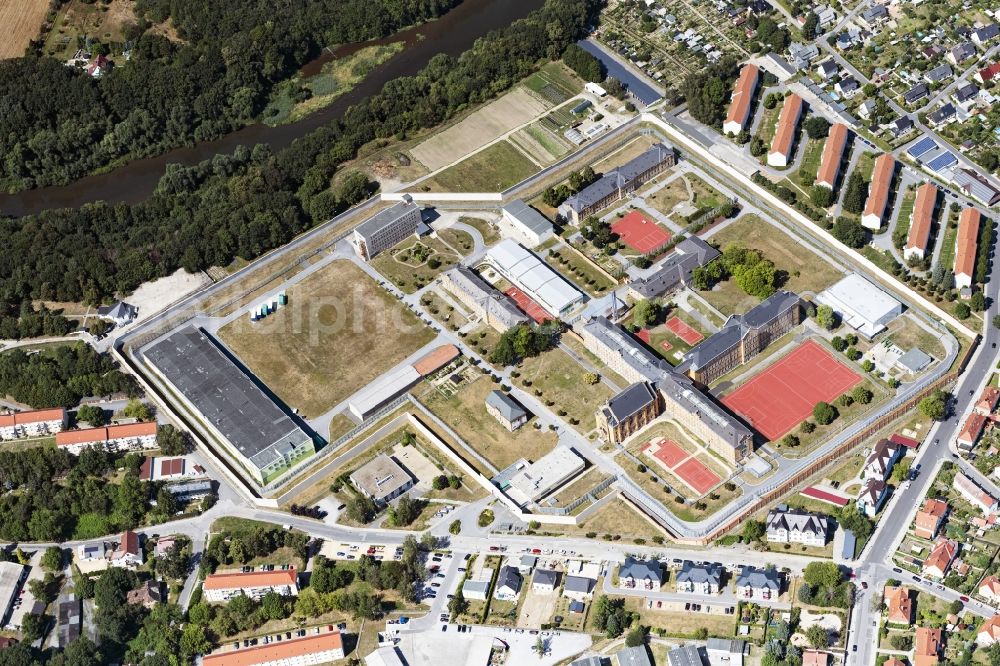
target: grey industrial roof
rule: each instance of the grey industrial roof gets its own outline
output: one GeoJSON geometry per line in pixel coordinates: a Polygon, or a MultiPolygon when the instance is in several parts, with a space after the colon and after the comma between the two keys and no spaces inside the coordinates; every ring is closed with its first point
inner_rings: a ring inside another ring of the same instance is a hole
{"type": "Polygon", "coordinates": [[[717,585],[721,584],[722,567],[719,563],[697,564],[690,561],[684,561],[680,572],[677,573],[676,582],[709,583],[717,585]]]}
{"type": "Polygon", "coordinates": [[[766,326],[771,322],[799,304],[800,300],[796,294],[783,290],[779,290],[744,314],[731,316],[720,330],[697,345],[686,354],[685,363],[696,369],[705,366],[737,344],[752,331],[766,326]]]}
{"type": "Polygon", "coordinates": [[[169,492],[176,496],[194,495],[212,493],[213,487],[211,480],[196,480],[187,482],[165,486],[169,492]]]}
{"type": "Polygon", "coordinates": [[[914,374],[921,371],[933,361],[933,358],[918,348],[912,348],[904,354],[897,360],[897,364],[901,365],[914,374]]]}
{"type": "Polygon", "coordinates": [[[583,328],[607,347],[621,356],[625,362],[641,375],[650,381],[658,381],[663,374],[670,371],[670,367],[665,360],[659,358],[643,347],[618,326],[604,316],[592,317],[583,328]]]}
{"type": "Polygon", "coordinates": [[[393,494],[399,489],[409,484],[413,480],[409,472],[392,458],[383,453],[377,456],[350,475],[351,482],[373,498],[380,499],[393,494]]]}
{"type": "Polygon", "coordinates": [[[413,210],[419,210],[419,206],[413,202],[409,196],[405,196],[403,201],[396,204],[377,213],[360,224],[355,229],[359,234],[366,237],[370,237],[386,227],[391,225],[404,216],[408,214],[413,210]]]}
{"type": "Polygon", "coordinates": [[[517,199],[502,207],[502,210],[518,220],[518,222],[535,233],[540,234],[553,229],[553,226],[547,218],[538,211],[530,206],[524,200],[517,199]]]}
{"type": "MultiPolygon", "coordinates": [[[[5,609],[9,606],[18,590],[25,567],[21,564],[10,562],[0,562],[0,605],[0,609],[5,609]]],[[[0,610],[0,615],[2,615],[2,610],[0,610]]]]}
{"type": "Polygon", "coordinates": [[[747,566],[742,568],[736,579],[736,587],[749,586],[756,589],[765,588],[765,587],[776,591],[780,589],[780,579],[777,570],[770,568],[763,569],[754,567],[747,566]]]}
{"type": "Polygon", "coordinates": [[[655,560],[639,560],[631,556],[627,556],[619,569],[619,578],[631,578],[639,580],[655,580],[662,583],[662,571],[659,561],[655,560]]]}
{"type": "Polygon", "coordinates": [[[614,424],[620,423],[658,399],[655,392],[648,382],[638,382],[628,387],[616,395],[609,399],[604,409],[609,421],[614,424]]]}
{"type": "Polygon", "coordinates": [[[686,645],[672,649],[667,653],[667,657],[669,666],[703,666],[704,662],[701,649],[697,646],[693,645],[686,645]]]}
{"type": "Polygon", "coordinates": [[[535,568],[533,575],[532,582],[546,585],[550,585],[554,587],[558,584],[560,572],[541,568],[535,568]]]}
{"type": "Polygon", "coordinates": [[[261,469],[282,456],[282,452],[312,438],[201,330],[187,325],[145,350],[144,355],[202,415],[214,427],[257,468],[261,469]]]}
{"type": "Polygon", "coordinates": [[[512,422],[528,414],[512,397],[497,390],[492,390],[487,396],[485,400],[486,404],[493,407],[498,410],[505,419],[512,422]]]}
{"type": "Polygon", "coordinates": [[[845,529],[841,553],[841,558],[845,560],[853,560],[855,555],[856,543],[856,538],[852,530],[848,529],[845,529]]]}
{"type": "Polygon", "coordinates": [[[692,236],[685,239],[676,245],[673,252],[662,264],[658,270],[647,277],[630,283],[629,287],[644,298],[654,298],[666,292],[679,284],[685,284],[690,281],[692,271],[697,267],[706,265],[721,254],[718,250],[697,236],[692,236]]]}
{"type": "Polygon", "coordinates": [[[991,206],[996,204],[1000,199],[1000,190],[998,190],[985,179],[977,173],[971,170],[964,168],[954,169],[952,179],[956,185],[965,193],[991,206]]]}
{"type": "Polygon", "coordinates": [[[495,289],[470,268],[460,263],[448,272],[448,277],[482,307],[487,312],[487,318],[494,317],[507,328],[529,321],[528,317],[523,313],[510,301],[508,297],[495,289]]]}
{"type": "Polygon", "coordinates": [[[565,591],[570,592],[590,593],[593,589],[596,583],[593,579],[581,576],[575,576],[571,575],[566,577],[565,586],[565,591]]]}
{"type": "Polygon", "coordinates": [[[640,155],[621,166],[608,172],[598,180],[566,200],[565,204],[574,210],[580,211],[605,198],[620,188],[626,187],[638,176],[664,161],[667,155],[674,153],[674,148],[661,142],[655,144],[640,155]]]}
{"type": "Polygon", "coordinates": [[[645,645],[630,647],[624,647],[615,654],[618,660],[619,666],[652,666],[652,662],[650,659],[649,654],[645,645]]]}

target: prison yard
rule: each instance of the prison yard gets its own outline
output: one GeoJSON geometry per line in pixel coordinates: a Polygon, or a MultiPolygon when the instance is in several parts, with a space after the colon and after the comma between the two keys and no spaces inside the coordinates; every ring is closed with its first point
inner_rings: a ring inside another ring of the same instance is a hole
{"type": "Polygon", "coordinates": [[[286,404],[310,418],[321,415],[433,340],[435,334],[419,320],[416,315],[380,287],[351,261],[336,260],[286,290],[290,305],[260,322],[252,322],[244,315],[220,330],[219,336],[229,349],[286,404]]]}

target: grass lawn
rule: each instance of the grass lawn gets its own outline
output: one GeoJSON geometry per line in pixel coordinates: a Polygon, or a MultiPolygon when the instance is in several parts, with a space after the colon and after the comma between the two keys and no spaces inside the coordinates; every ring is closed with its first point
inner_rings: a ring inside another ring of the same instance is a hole
{"type": "Polygon", "coordinates": [[[807,139],[807,144],[804,149],[803,159],[799,168],[793,177],[795,182],[800,185],[807,188],[811,186],[815,181],[822,158],[824,146],[824,141],[815,139],[807,139]]]}
{"type": "Polygon", "coordinates": [[[456,331],[466,324],[468,321],[465,316],[457,311],[452,305],[433,290],[428,290],[421,295],[421,303],[427,311],[432,317],[451,330],[456,331]]]}
{"type": "Polygon", "coordinates": [[[502,140],[444,170],[423,184],[425,191],[450,192],[497,192],[502,191],[538,172],[540,168],[507,140],[502,140]]]}
{"type": "MultiPolygon", "coordinates": [[[[736,615],[666,611],[646,608],[646,599],[638,597],[626,597],[625,604],[626,608],[640,613],[642,624],[650,627],[654,632],[658,629],[664,630],[668,635],[686,637],[693,637],[700,628],[707,628],[709,636],[725,637],[730,638],[734,635],[736,624],[736,615]]],[[[727,605],[720,601],[719,606],[727,605]]]]}
{"type": "MultiPolygon", "coordinates": [[[[485,411],[484,401],[489,392],[499,387],[484,375],[464,386],[448,398],[437,390],[420,397],[423,404],[452,428],[472,447],[499,469],[503,469],[522,458],[537,460],[553,449],[558,439],[556,434],[547,430],[536,430],[530,422],[512,434],[485,411]]],[[[470,464],[477,467],[477,460],[469,459],[470,464]]],[[[489,476],[489,470],[479,470],[489,476]]]]}
{"type": "Polygon", "coordinates": [[[413,293],[430,282],[440,273],[457,264],[460,257],[439,239],[428,236],[417,240],[410,238],[387,251],[383,252],[372,260],[371,265],[380,273],[405,293],[413,293]]]}
{"type": "Polygon", "coordinates": [[[555,101],[555,94],[561,94],[563,99],[568,99],[581,90],[583,83],[573,72],[560,61],[554,61],[546,64],[531,76],[524,80],[523,84],[529,89],[555,101]]]}
{"type": "Polygon", "coordinates": [[[466,224],[478,230],[482,236],[485,244],[490,245],[500,240],[500,236],[495,226],[480,218],[463,216],[459,218],[459,222],[466,224]]]}
{"type": "Polygon", "coordinates": [[[484,323],[465,336],[464,340],[467,345],[482,356],[487,362],[492,351],[498,343],[500,338],[500,333],[490,325],[484,323]]]}
{"type": "Polygon", "coordinates": [[[4,441],[0,445],[0,451],[9,452],[23,451],[28,449],[37,448],[55,448],[55,436],[50,437],[26,438],[4,441]]]}
{"type": "Polygon", "coordinates": [[[593,165],[592,167],[595,173],[602,174],[612,169],[622,165],[641,154],[654,144],[659,140],[651,135],[640,135],[616,151],[593,165]]]}
{"type": "Polygon", "coordinates": [[[940,233],[940,238],[941,248],[938,263],[946,270],[953,270],[955,257],[958,228],[958,213],[948,210],[946,220],[940,233]]]}
{"type": "Polygon", "coordinates": [[[474,243],[470,234],[464,231],[452,228],[445,228],[435,233],[439,239],[453,249],[457,251],[463,256],[467,256],[474,248],[474,243]]]}
{"type": "Polygon", "coordinates": [[[582,536],[592,532],[599,538],[606,540],[622,540],[632,541],[639,539],[649,542],[655,537],[663,536],[662,531],[634,509],[632,505],[620,497],[608,502],[578,526],[568,525],[544,525],[538,533],[552,535],[561,535],[582,536]]]}
{"type": "Polygon", "coordinates": [[[558,250],[553,249],[543,253],[545,261],[554,267],[563,277],[567,278],[579,288],[592,296],[602,295],[615,286],[614,282],[578,254],[571,249],[563,248],[558,250]]]}
{"type": "Polygon", "coordinates": [[[596,368],[600,375],[606,378],[617,385],[622,389],[626,388],[630,383],[616,372],[607,366],[594,354],[593,354],[575,334],[570,333],[561,337],[561,342],[565,344],[572,350],[596,368]]]}
{"type": "Polygon", "coordinates": [[[538,398],[543,401],[553,401],[552,411],[564,410],[568,418],[577,420],[581,431],[586,432],[595,427],[595,412],[599,406],[611,396],[611,390],[602,383],[590,385],[583,380],[586,371],[564,352],[558,349],[552,349],[536,357],[525,359],[518,368],[521,374],[515,381],[526,390],[543,393],[538,398]]]}
{"type": "Polygon", "coordinates": [[[855,172],[863,176],[866,182],[871,182],[875,163],[876,156],[872,153],[868,152],[862,152],[855,165],[855,172]]]}
{"type": "Polygon", "coordinates": [[[776,126],[784,103],[780,102],[772,109],[763,109],[763,114],[759,125],[757,135],[766,143],[769,149],[776,130],[776,126]]]}
{"type": "Polygon", "coordinates": [[[644,197],[647,203],[660,213],[666,215],[671,215],[675,206],[683,202],[687,202],[689,198],[685,181],[683,175],[674,180],[669,184],[654,192],[645,195],[644,197]]]}
{"type": "MultiPolygon", "coordinates": [[[[818,293],[834,283],[843,276],[835,267],[801,244],[782,230],[754,215],[745,215],[712,236],[710,240],[723,248],[731,244],[760,250],[766,258],[771,260],[786,279],[778,286],[799,294],[809,292],[818,293]]],[[[759,299],[744,293],[732,279],[718,284],[713,291],[698,293],[724,314],[744,313],[758,303],[759,299]]]]}
{"type": "Polygon", "coordinates": [[[912,317],[904,315],[895,319],[888,326],[887,336],[899,347],[906,350],[916,347],[928,354],[938,359],[944,359],[945,350],[939,338],[914,321],[912,317]]]}
{"type": "Polygon", "coordinates": [[[901,238],[905,241],[908,236],[912,213],[915,203],[916,192],[914,188],[907,188],[903,195],[903,199],[899,209],[899,213],[896,222],[895,229],[893,233],[894,238],[901,238]]]}
{"type": "Polygon", "coordinates": [[[825,475],[825,478],[832,482],[842,484],[856,478],[864,463],[865,457],[861,455],[853,455],[834,469],[825,475]]]}
{"type": "Polygon", "coordinates": [[[434,339],[434,332],[420,322],[414,314],[376,284],[370,277],[349,260],[334,262],[287,289],[289,304],[260,322],[252,323],[242,316],[219,331],[219,338],[287,405],[301,410],[304,418],[312,418],[325,412],[434,339]],[[366,363],[356,363],[359,358],[368,359],[366,363]]]}
{"type": "MultiPolygon", "coordinates": [[[[664,359],[673,366],[681,362],[683,356],[675,356],[675,354],[686,354],[692,347],[666,327],[665,323],[659,323],[648,330],[649,340],[647,346],[651,351],[664,359]],[[668,344],[670,348],[664,348],[664,343],[668,344]]],[[[695,321],[691,316],[678,308],[673,308],[661,317],[662,322],[669,320],[675,316],[706,337],[710,335],[699,322],[695,321]]],[[[631,324],[631,315],[622,322],[626,328],[631,324]]]]}
{"type": "Polygon", "coordinates": [[[608,475],[602,472],[596,467],[592,467],[581,475],[576,478],[572,483],[562,488],[555,494],[546,499],[543,504],[556,507],[565,506],[583,496],[600,483],[606,479],[608,475]]]}
{"type": "Polygon", "coordinates": [[[693,174],[687,174],[687,179],[691,186],[693,197],[692,203],[700,209],[709,210],[715,209],[727,201],[726,197],[720,192],[698,176],[693,174]]]}
{"type": "Polygon", "coordinates": [[[333,442],[343,435],[351,431],[356,425],[349,417],[342,413],[334,416],[330,424],[329,441],[333,442]]]}

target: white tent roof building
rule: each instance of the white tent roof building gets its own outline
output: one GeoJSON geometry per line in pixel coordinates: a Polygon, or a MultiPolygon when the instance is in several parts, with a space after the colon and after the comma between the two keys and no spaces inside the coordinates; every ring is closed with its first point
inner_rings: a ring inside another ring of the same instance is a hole
{"type": "Polygon", "coordinates": [[[537,256],[512,240],[506,238],[488,250],[486,259],[502,276],[523,292],[554,317],[561,317],[584,299],[583,294],[570,284],[537,256]]]}
{"type": "Polygon", "coordinates": [[[853,272],[815,297],[815,303],[829,306],[850,326],[869,339],[881,332],[888,324],[902,313],[902,304],[873,283],[853,272]]]}

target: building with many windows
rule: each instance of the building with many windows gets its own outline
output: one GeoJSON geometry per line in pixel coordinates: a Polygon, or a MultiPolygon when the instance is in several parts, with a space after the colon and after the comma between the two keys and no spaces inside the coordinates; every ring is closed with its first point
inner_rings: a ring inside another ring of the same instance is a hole
{"type": "Polygon", "coordinates": [[[149,449],[156,449],[157,422],[153,421],[130,424],[106,426],[76,430],[66,430],[56,433],[56,445],[61,448],[75,455],[79,455],[83,449],[95,447],[103,447],[116,452],[149,449]]]}
{"type": "Polygon", "coordinates": [[[380,253],[396,245],[408,237],[415,234],[422,221],[420,208],[409,195],[404,195],[402,201],[377,213],[356,227],[353,232],[353,244],[358,255],[368,262],[380,253]]]}
{"type": "Polygon", "coordinates": [[[484,322],[501,332],[520,324],[529,322],[529,318],[515,306],[513,302],[504,294],[495,289],[470,268],[460,264],[441,274],[440,279],[443,287],[457,298],[484,322]]]}
{"type": "Polygon", "coordinates": [[[66,410],[62,408],[33,410],[6,414],[0,414],[0,441],[32,437],[41,437],[53,435],[65,429],[67,422],[66,410]]]}
{"type": "Polygon", "coordinates": [[[620,443],[652,422],[662,411],[662,400],[658,392],[651,383],[644,381],[633,384],[609,399],[596,413],[597,426],[610,443],[620,443]]]}
{"type": "Polygon", "coordinates": [[[824,516],[807,512],[780,507],[772,510],[768,513],[766,524],[766,534],[768,542],[784,543],[799,543],[812,546],[821,547],[825,546],[827,540],[828,526],[828,519],[824,516]]]}
{"type": "Polygon", "coordinates": [[[379,455],[352,473],[349,478],[351,482],[359,492],[375,501],[378,505],[383,506],[408,490],[416,483],[413,476],[401,465],[394,459],[383,453],[379,455]]]}
{"type": "Polygon", "coordinates": [[[270,571],[256,571],[244,572],[236,571],[212,574],[206,577],[203,583],[203,595],[205,600],[211,602],[226,602],[241,594],[254,599],[259,599],[269,592],[275,592],[283,596],[298,596],[297,573],[293,566],[289,568],[270,571]]]}
{"type": "Polygon", "coordinates": [[[960,289],[972,287],[973,282],[975,263],[977,255],[981,218],[980,212],[973,208],[967,208],[962,211],[959,222],[954,263],[954,274],[955,286],[960,289]]]}
{"type": "Polygon", "coordinates": [[[726,119],[723,125],[723,133],[738,135],[746,128],[753,99],[759,80],[759,68],[755,65],[747,63],[742,68],[735,85],[726,119]]]}
{"type": "Polygon", "coordinates": [[[767,158],[768,165],[775,167],[788,167],[792,156],[792,151],[797,136],[799,122],[803,113],[804,104],[803,99],[798,95],[793,93],[787,96],[781,111],[773,140],[767,158]]]}
{"type": "Polygon", "coordinates": [[[321,629],[320,633],[311,633],[304,637],[243,648],[221,650],[215,654],[202,657],[202,666],[316,666],[344,659],[345,655],[342,637],[339,630],[335,629],[321,629]]]}

